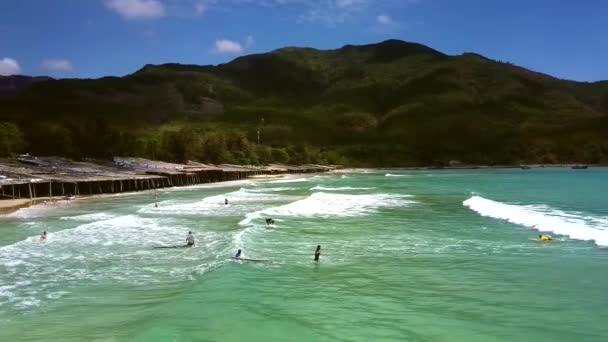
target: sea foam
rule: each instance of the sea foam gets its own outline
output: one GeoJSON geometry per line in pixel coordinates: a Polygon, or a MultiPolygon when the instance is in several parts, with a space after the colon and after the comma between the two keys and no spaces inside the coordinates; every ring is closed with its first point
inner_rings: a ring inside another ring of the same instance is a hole
{"type": "Polygon", "coordinates": [[[483,216],[506,220],[506,221],[544,232],[550,232],[555,234],[562,235],[578,240],[593,241],[600,246],[608,246],[608,219],[604,217],[596,217],[588,216],[578,213],[568,213],[545,206],[528,206],[511,204],[507,204],[491,200],[478,196],[473,196],[462,203],[468,207],[483,216]]]}
{"type": "Polygon", "coordinates": [[[376,188],[368,187],[330,187],[320,186],[316,186],[308,190],[315,191],[334,191],[353,190],[369,190],[374,189],[376,188]]]}
{"type": "Polygon", "coordinates": [[[248,214],[239,224],[242,225],[248,225],[254,220],[266,216],[272,216],[311,217],[349,217],[366,215],[375,212],[379,209],[385,207],[390,207],[405,206],[414,202],[405,198],[412,196],[403,195],[381,194],[373,194],[357,195],[317,192],[306,198],[281,206],[266,209],[248,214]]]}

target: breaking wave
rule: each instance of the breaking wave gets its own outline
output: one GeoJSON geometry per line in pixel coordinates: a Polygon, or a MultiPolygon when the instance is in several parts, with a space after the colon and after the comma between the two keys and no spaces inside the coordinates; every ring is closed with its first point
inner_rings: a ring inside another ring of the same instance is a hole
{"type": "Polygon", "coordinates": [[[309,189],[309,190],[316,191],[334,191],[353,190],[371,190],[376,188],[370,187],[332,187],[316,186],[314,187],[309,189]]]}
{"type": "Polygon", "coordinates": [[[543,206],[530,206],[510,204],[503,203],[491,200],[478,196],[473,196],[462,203],[464,205],[483,216],[500,219],[544,232],[550,232],[555,234],[567,236],[575,240],[593,241],[600,246],[608,246],[608,218],[587,216],[579,213],[569,213],[543,206]]]}
{"type": "Polygon", "coordinates": [[[285,205],[262,210],[248,214],[239,224],[242,225],[248,225],[254,220],[262,217],[265,215],[282,217],[286,216],[305,217],[348,217],[361,216],[376,212],[379,208],[390,207],[406,206],[415,202],[405,199],[412,196],[402,195],[380,194],[350,195],[351,194],[334,194],[321,192],[317,192],[304,199],[299,200],[285,205]]]}

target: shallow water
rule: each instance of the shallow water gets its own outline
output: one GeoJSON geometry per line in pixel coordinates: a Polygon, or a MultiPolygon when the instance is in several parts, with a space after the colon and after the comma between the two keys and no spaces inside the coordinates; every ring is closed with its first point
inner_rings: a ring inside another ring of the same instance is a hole
{"type": "Polygon", "coordinates": [[[605,268],[608,263],[608,169],[581,170],[559,169],[508,170],[400,171],[369,170],[357,173],[310,176],[284,180],[252,180],[160,191],[159,207],[155,209],[153,193],[104,197],[30,208],[0,218],[0,341],[32,340],[59,341],[191,341],[281,340],[302,341],[369,340],[422,341],[605,341],[608,336],[608,273],[605,268]],[[153,247],[183,244],[190,229],[198,239],[195,248],[157,249],[153,247]],[[248,258],[269,259],[264,263],[236,262],[228,258],[241,247],[248,258]],[[543,243],[533,240],[541,230],[554,236],[553,242],[543,243]],[[321,263],[311,262],[316,244],[322,245],[321,263]],[[37,237],[42,230],[50,231],[48,242],[40,242],[37,237]],[[272,217],[276,224],[266,227],[265,217],[272,217]]]}

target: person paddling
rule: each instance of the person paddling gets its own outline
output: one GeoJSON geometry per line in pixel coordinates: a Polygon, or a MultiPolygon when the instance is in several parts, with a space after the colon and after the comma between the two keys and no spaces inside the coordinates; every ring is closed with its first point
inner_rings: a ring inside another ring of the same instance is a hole
{"type": "Polygon", "coordinates": [[[321,247],[322,246],[318,245],[314,254],[314,261],[318,262],[321,254],[321,247]]]}
{"type": "Polygon", "coordinates": [[[195,243],[195,240],[192,232],[190,230],[189,232],[186,239],[187,245],[187,247],[193,247],[195,243]]]}

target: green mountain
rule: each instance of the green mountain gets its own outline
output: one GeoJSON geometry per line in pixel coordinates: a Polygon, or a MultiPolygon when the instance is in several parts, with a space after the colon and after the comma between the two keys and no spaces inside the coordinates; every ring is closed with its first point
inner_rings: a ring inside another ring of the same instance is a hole
{"type": "Polygon", "coordinates": [[[474,53],[451,56],[419,44],[390,40],[376,44],[357,46],[348,45],[334,51],[289,47],[262,54],[244,56],[217,66],[182,65],[178,64],[147,65],[131,75],[90,80],[76,79],[39,81],[13,95],[0,97],[0,128],[22,137],[22,144],[11,144],[9,139],[0,137],[0,153],[7,154],[25,151],[32,153],[101,158],[120,154],[172,160],[192,159],[210,162],[319,162],[377,166],[442,165],[454,159],[467,163],[500,164],[576,162],[594,163],[608,162],[608,82],[583,83],[559,79],[506,63],[494,61],[474,53]]]}

